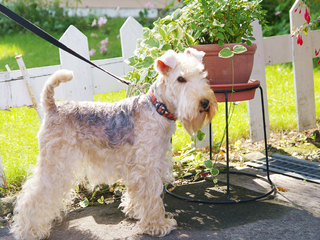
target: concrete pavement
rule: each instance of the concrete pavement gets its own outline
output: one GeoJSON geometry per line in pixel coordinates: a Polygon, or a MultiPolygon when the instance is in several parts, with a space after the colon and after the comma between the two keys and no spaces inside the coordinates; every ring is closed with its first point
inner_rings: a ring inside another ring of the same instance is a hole
{"type": "MultiPolygon", "coordinates": [[[[275,195],[262,200],[252,202],[236,204],[206,204],[183,201],[165,193],[164,201],[166,206],[166,211],[173,214],[178,223],[177,229],[161,239],[261,239],[315,240],[320,239],[320,184],[311,183],[277,174],[272,174],[271,178],[277,186],[287,190],[287,192],[280,192],[275,195]]],[[[49,240],[55,240],[126,239],[158,239],[138,234],[135,221],[125,217],[118,207],[119,200],[111,204],[76,210],[69,213],[62,223],[55,226],[52,231],[49,240]]],[[[219,194],[219,190],[223,189],[224,184],[220,183],[218,189],[213,186],[212,181],[203,181],[178,187],[174,191],[178,194],[195,198],[212,199],[219,194]]],[[[243,186],[247,181],[254,182],[249,186],[250,190],[232,185],[231,192],[234,197],[243,197],[256,195],[261,189],[261,182],[248,177],[244,180],[234,174],[232,182],[243,186]]],[[[8,228],[1,228],[0,233],[0,239],[11,240],[14,238],[8,233],[8,228]]],[[[264,174],[255,170],[245,169],[249,171],[264,174]]]]}

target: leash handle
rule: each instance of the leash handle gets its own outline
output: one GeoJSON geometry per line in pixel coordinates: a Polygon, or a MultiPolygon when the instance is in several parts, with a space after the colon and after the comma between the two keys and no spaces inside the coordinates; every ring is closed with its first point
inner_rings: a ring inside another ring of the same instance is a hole
{"type": "Polygon", "coordinates": [[[56,46],[61,49],[78,58],[99,69],[111,76],[115,78],[124,84],[134,86],[143,91],[144,87],[133,83],[117,76],[110,72],[105,70],[84,57],[74,51],[49,34],[29,21],[17,14],[1,4],[0,5],[0,12],[1,12],[9,18],[38,36],[56,46]]]}

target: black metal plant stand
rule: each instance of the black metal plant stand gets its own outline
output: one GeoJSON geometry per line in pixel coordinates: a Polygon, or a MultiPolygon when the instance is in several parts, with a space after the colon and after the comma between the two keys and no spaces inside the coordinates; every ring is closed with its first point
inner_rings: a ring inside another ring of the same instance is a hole
{"type": "MultiPolygon", "coordinates": [[[[211,201],[207,200],[195,199],[180,196],[168,190],[167,185],[165,188],[166,192],[171,195],[175,197],[179,198],[183,200],[195,202],[217,204],[222,204],[239,203],[253,201],[266,197],[271,194],[275,191],[275,186],[270,178],[267,144],[266,128],[265,117],[264,104],[263,91],[259,83],[254,86],[249,88],[241,89],[216,90],[215,89],[214,93],[223,93],[225,96],[225,108],[226,130],[226,157],[227,167],[226,165],[227,171],[222,171],[219,173],[227,174],[227,201],[211,201]],[[258,88],[260,89],[261,97],[262,111],[263,123],[264,137],[265,147],[266,165],[267,179],[261,176],[254,174],[243,172],[234,171],[230,171],[229,166],[229,135],[228,110],[228,93],[234,93],[254,90],[258,88]],[[230,178],[230,174],[248,175],[249,176],[262,179],[270,184],[271,190],[268,192],[257,197],[250,198],[238,200],[230,200],[230,184],[229,180],[230,178]]],[[[210,158],[212,161],[212,124],[209,124],[210,146],[210,158]]],[[[185,177],[189,177],[193,175],[191,175],[185,177]]]]}

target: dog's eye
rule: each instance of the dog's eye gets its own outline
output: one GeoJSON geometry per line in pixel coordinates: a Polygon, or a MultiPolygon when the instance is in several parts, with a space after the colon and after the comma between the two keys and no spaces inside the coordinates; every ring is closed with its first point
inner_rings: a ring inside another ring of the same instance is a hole
{"type": "Polygon", "coordinates": [[[178,77],[177,80],[182,83],[185,83],[187,81],[182,77],[178,77]]]}

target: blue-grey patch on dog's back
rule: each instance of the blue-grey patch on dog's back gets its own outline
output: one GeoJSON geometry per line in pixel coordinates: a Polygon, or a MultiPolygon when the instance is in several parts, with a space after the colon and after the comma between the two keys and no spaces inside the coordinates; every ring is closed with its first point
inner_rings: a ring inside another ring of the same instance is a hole
{"type": "Polygon", "coordinates": [[[73,125],[80,131],[82,138],[90,138],[91,141],[96,142],[103,147],[117,148],[117,146],[121,146],[127,144],[133,145],[135,140],[134,129],[134,123],[133,112],[139,98],[138,96],[137,98],[127,99],[114,103],[89,103],[65,102],[58,106],[58,111],[60,115],[65,115],[66,118],[72,121],[73,125]]]}

